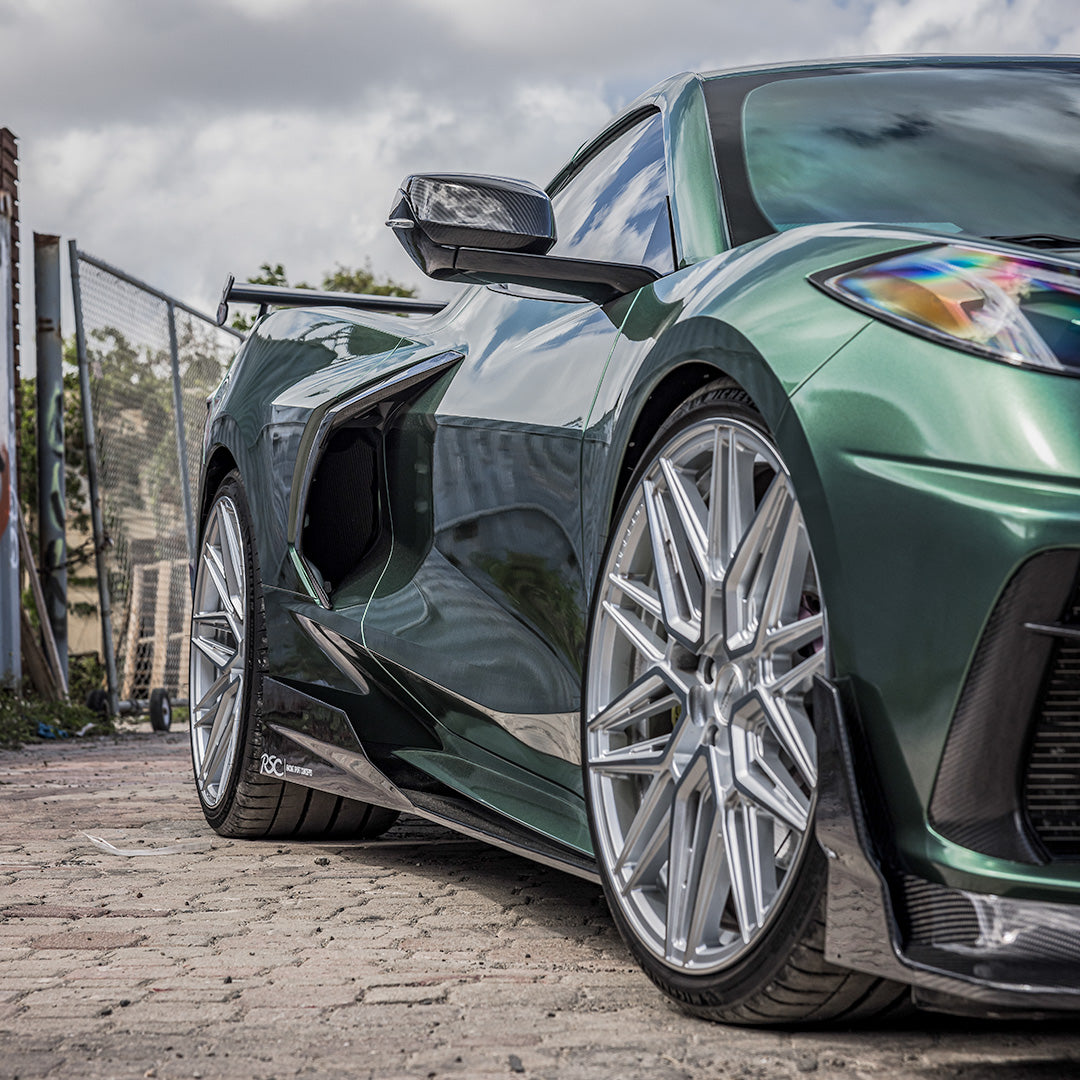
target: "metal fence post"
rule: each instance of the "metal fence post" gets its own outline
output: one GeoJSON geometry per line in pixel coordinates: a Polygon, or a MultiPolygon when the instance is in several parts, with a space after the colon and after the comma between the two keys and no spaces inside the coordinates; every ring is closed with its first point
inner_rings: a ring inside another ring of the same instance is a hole
{"type": "Polygon", "coordinates": [[[186,444],[177,332],[175,304],[170,301],[167,306],[169,339],[172,371],[173,393],[177,446],[181,484],[181,493],[187,540],[189,563],[193,569],[195,562],[195,527],[190,486],[188,460],[186,444]]]}
{"type": "Polygon", "coordinates": [[[52,629],[59,664],[65,684],[68,678],[67,561],[65,514],[64,406],[60,313],[60,237],[34,233],[37,368],[36,387],[37,409],[38,497],[39,564],[47,617],[52,629]]]}
{"type": "Polygon", "coordinates": [[[98,477],[98,464],[85,333],[82,312],[77,242],[72,239],[69,243],[69,258],[76,329],[76,340],[87,459],[89,491],[96,560],[103,640],[102,647],[106,670],[108,709],[111,716],[119,716],[119,700],[116,662],[112,630],[110,598],[101,498],[98,477]]]}

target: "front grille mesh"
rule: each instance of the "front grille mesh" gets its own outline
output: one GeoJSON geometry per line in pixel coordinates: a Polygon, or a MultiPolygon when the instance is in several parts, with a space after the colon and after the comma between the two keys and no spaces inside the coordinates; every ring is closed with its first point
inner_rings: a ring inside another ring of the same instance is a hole
{"type": "MultiPolygon", "coordinates": [[[[1025,780],[1025,803],[1031,825],[1049,854],[1057,858],[1080,858],[1080,640],[1063,638],[1057,642],[1035,717],[1035,724],[1025,780]]],[[[1080,624],[1080,605],[1074,605],[1067,622],[1080,624]]]]}

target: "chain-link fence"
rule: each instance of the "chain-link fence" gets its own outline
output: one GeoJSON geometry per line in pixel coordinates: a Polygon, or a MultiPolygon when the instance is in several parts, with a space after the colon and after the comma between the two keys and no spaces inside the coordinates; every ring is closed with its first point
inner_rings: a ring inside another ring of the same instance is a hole
{"type": "Polygon", "coordinates": [[[103,537],[96,539],[105,551],[116,683],[110,690],[126,701],[147,700],[152,689],[163,686],[173,698],[186,692],[190,606],[190,565],[194,560],[194,504],[207,397],[218,384],[236,348],[238,335],[179,301],[72,247],[72,269],[97,449],[97,482],[101,499],[103,537]]]}

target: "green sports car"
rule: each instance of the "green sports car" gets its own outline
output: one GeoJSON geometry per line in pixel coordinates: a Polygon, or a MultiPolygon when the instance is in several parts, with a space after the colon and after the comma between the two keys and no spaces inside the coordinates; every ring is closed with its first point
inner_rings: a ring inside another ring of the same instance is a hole
{"type": "Polygon", "coordinates": [[[192,751],[197,788],[208,822],[225,836],[377,836],[404,810],[602,883],[615,921],[647,975],[695,1014],[739,1024],[793,1023],[874,1016],[907,1004],[969,1014],[1060,1012],[1080,1007],[1080,270],[1080,59],[917,57],[822,63],[674,77],[636,100],[543,189],[521,181],[467,174],[410,175],[395,194],[388,224],[428,276],[470,285],[449,305],[228,284],[223,302],[259,302],[264,310],[210,403],[205,432],[191,654],[192,751]]]}

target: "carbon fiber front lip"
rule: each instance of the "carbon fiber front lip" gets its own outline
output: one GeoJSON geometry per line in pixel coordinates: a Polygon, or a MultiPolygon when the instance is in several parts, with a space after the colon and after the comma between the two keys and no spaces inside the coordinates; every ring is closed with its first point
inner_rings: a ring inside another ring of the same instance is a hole
{"type": "Polygon", "coordinates": [[[991,895],[962,892],[925,882],[924,902],[941,907],[947,921],[958,901],[970,905],[971,921],[950,939],[948,932],[922,941],[901,933],[901,922],[912,924],[899,896],[900,875],[891,867],[882,837],[873,831],[866,811],[868,788],[873,778],[860,760],[861,785],[856,782],[855,755],[840,693],[834,684],[818,676],[814,690],[814,716],[818,730],[819,782],[816,834],[828,860],[826,958],[835,964],[912,985],[915,1000],[931,1008],[971,1015],[993,1015],[1000,1012],[1053,1013],[1080,1011],[1080,946],[1080,907],[1009,900],[991,895]]]}

